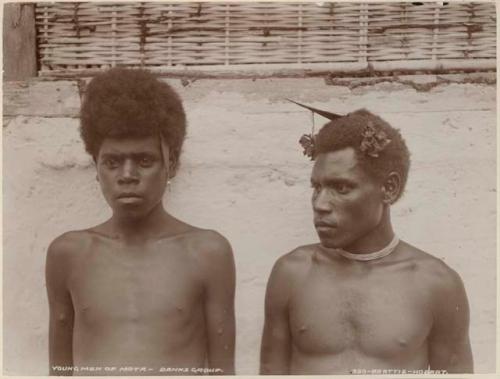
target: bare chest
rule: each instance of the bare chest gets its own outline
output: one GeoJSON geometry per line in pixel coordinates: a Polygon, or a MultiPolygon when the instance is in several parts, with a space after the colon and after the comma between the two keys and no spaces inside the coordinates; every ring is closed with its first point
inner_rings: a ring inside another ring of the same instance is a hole
{"type": "Polygon", "coordinates": [[[382,359],[411,353],[421,348],[427,337],[431,326],[431,316],[426,294],[398,273],[389,273],[382,275],[365,275],[351,278],[325,274],[323,270],[311,270],[309,275],[296,292],[290,303],[290,325],[295,347],[303,353],[330,354],[337,354],[350,350],[382,359]]]}
{"type": "Polygon", "coordinates": [[[75,312],[76,321],[95,328],[104,327],[109,324],[117,325],[124,323],[158,324],[162,319],[170,320],[169,323],[180,324],[189,320],[200,303],[200,298],[202,291],[201,284],[190,261],[177,252],[144,251],[138,254],[121,254],[103,249],[96,249],[80,262],[78,268],[72,276],[70,286],[75,312]]]}

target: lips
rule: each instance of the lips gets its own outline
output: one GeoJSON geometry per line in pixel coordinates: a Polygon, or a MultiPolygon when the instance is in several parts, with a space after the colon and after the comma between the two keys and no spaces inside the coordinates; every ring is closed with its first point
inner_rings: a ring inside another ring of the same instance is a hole
{"type": "Polygon", "coordinates": [[[119,198],[125,198],[136,197],[140,198],[141,196],[138,194],[134,192],[124,192],[117,196],[119,198]]]}
{"type": "Polygon", "coordinates": [[[319,234],[320,233],[324,233],[331,232],[331,230],[336,228],[336,226],[335,224],[329,223],[322,221],[315,221],[314,223],[315,227],[319,234]]]}
{"type": "Polygon", "coordinates": [[[316,227],[329,227],[331,228],[336,227],[333,223],[329,223],[322,221],[315,221],[314,223],[316,227]]]}
{"type": "Polygon", "coordinates": [[[127,204],[131,204],[135,203],[142,202],[143,198],[139,195],[135,193],[121,193],[117,198],[119,202],[127,204]]]}

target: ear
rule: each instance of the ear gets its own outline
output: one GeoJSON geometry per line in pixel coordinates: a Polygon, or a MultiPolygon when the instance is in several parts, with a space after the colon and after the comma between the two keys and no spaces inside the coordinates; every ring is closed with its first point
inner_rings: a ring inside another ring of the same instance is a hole
{"type": "Polygon", "coordinates": [[[394,203],[398,197],[401,191],[401,182],[402,184],[401,175],[397,172],[391,172],[386,178],[382,185],[383,201],[385,204],[390,205],[394,203]]]}
{"type": "Polygon", "coordinates": [[[178,162],[176,158],[171,157],[169,158],[168,177],[170,179],[174,177],[175,177],[177,170],[178,166],[178,162]]]}

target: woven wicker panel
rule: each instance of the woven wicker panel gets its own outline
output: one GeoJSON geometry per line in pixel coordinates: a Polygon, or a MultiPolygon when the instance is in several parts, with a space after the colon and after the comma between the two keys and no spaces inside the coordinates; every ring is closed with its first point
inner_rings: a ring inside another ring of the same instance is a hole
{"type": "Polygon", "coordinates": [[[439,51],[439,58],[464,58],[495,57],[496,53],[496,38],[495,31],[496,15],[490,4],[472,3],[466,3],[462,4],[449,4],[450,6],[441,10],[442,21],[450,26],[445,29],[441,27],[439,39],[437,43],[439,51]]]}
{"type": "Polygon", "coordinates": [[[169,5],[158,3],[147,3],[145,15],[148,21],[147,49],[145,61],[146,65],[166,66],[175,65],[220,65],[225,63],[225,10],[226,6],[218,3],[192,3],[169,5]]]}
{"type": "Polygon", "coordinates": [[[435,5],[430,3],[425,3],[420,6],[416,6],[409,3],[395,3],[391,4],[370,4],[368,15],[368,50],[369,60],[395,60],[418,59],[432,59],[433,42],[434,14],[435,5]]]}
{"type": "Polygon", "coordinates": [[[37,24],[41,23],[42,27],[39,31],[39,46],[42,68],[46,65],[49,69],[57,67],[77,68],[140,64],[141,58],[140,37],[140,26],[138,22],[140,11],[139,6],[133,3],[125,4],[65,3],[51,3],[37,7],[37,24]]]}
{"type": "Polygon", "coordinates": [[[303,7],[302,15],[303,25],[307,28],[302,34],[302,63],[353,62],[364,59],[366,52],[364,43],[360,38],[366,34],[366,28],[360,28],[361,16],[363,11],[364,5],[352,3],[325,3],[324,5],[318,6],[313,3],[303,7]]]}
{"type": "Polygon", "coordinates": [[[230,64],[255,63],[293,63],[297,62],[298,45],[299,41],[297,37],[299,28],[297,11],[301,5],[281,3],[241,3],[231,5],[231,22],[229,28],[230,64]]]}
{"type": "Polygon", "coordinates": [[[38,3],[36,9],[36,21],[41,71],[69,69],[105,68],[115,66],[165,67],[182,66],[235,66],[245,64],[283,64],[304,65],[320,63],[362,63],[392,61],[416,61],[496,59],[496,16],[494,3],[424,3],[420,6],[409,3],[301,3],[249,2],[217,3],[213,2],[187,3],[134,2],[124,3],[74,3],[38,3]]]}

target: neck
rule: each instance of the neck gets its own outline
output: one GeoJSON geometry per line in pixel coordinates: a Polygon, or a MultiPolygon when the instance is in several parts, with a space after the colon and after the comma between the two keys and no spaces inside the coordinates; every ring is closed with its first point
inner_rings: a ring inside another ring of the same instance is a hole
{"type": "Polygon", "coordinates": [[[110,228],[117,237],[126,243],[138,243],[143,242],[161,233],[162,228],[172,217],[165,210],[162,203],[160,201],[149,213],[142,217],[135,218],[127,217],[121,217],[115,214],[112,217],[109,222],[110,228]]]}
{"type": "Polygon", "coordinates": [[[394,237],[394,233],[391,222],[389,205],[384,208],[381,220],[377,226],[364,235],[359,238],[351,244],[342,247],[342,249],[350,253],[357,254],[368,254],[384,248],[391,242],[394,237]]]}

